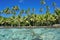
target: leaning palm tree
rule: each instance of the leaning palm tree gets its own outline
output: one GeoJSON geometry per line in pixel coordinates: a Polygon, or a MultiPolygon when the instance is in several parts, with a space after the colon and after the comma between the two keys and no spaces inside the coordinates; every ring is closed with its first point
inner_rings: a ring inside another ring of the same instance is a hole
{"type": "Polygon", "coordinates": [[[10,8],[7,8],[3,10],[3,13],[10,14],[11,12],[10,8]]]}
{"type": "MultiPolygon", "coordinates": [[[[10,8],[7,8],[3,10],[2,13],[5,13],[7,16],[7,14],[11,14],[11,12],[10,8]]],[[[3,24],[3,25],[7,26],[9,23],[8,21],[7,23],[7,18],[2,18],[4,19],[3,24]]]]}

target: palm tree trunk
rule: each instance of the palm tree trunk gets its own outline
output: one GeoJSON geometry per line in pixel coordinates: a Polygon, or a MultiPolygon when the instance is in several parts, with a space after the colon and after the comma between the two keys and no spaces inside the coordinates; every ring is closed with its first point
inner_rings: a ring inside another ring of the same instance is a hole
{"type": "Polygon", "coordinates": [[[11,27],[13,27],[13,24],[11,24],[11,27]]]}
{"type": "Polygon", "coordinates": [[[19,22],[19,26],[20,28],[20,24],[19,22]]]}

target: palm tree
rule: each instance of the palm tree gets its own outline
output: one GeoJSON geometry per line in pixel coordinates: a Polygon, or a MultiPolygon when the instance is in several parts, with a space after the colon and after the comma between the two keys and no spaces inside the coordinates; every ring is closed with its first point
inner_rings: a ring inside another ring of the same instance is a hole
{"type": "Polygon", "coordinates": [[[41,7],[39,11],[40,12],[41,12],[42,14],[43,10],[41,7]]]}
{"type": "Polygon", "coordinates": [[[49,6],[46,6],[46,13],[50,13],[49,8],[50,10],[49,6]]]}
{"type": "Polygon", "coordinates": [[[35,8],[32,8],[32,12],[35,13],[35,8]]]}
{"type": "Polygon", "coordinates": [[[30,8],[29,8],[24,12],[26,13],[28,18],[26,18],[26,20],[31,21],[29,20],[30,18],[30,8]]]}
{"type": "Polygon", "coordinates": [[[41,11],[41,14],[43,10],[42,6],[45,4],[45,0],[42,0],[40,1],[41,7],[39,10],[40,13],[41,11]]]}
{"type": "Polygon", "coordinates": [[[46,19],[44,15],[41,15],[40,18],[40,23],[41,21],[40,25],[42,26],[46,24],[44,24],[46,21],[46,19]],[[43,17],[42,18],[42,16],[43,16],[43,17]]]}
{"type": "Polygon", "coordinates": [[[17,20],[19,27],[20,27],[21,18],[20,15],[18,15],[16,20],[17,20]]]}
{"type": "Polygon", "coordinates": [[[19,14],[21,17],[24,12],[25,12],[24,9],[22,9],[19,14]]]}
{"type": "Polygon", "coordinates": [[[30,9],[29,7],[27,11],[30,13],[30,9]]]}
{"type": "Polygon", "coordinates": [[[4,17],[0,16],[0,26],[2,26],[3,22],[3,18],[4,17]]]}
{"type": "Polygon", "coordinates": [[[57,21],[56,19],[57,23],[60,23],[60,18],[59,20],[60,16],[60,9],[57,8],[55,11],[56,16],[57,15],[56,17],[57,21]]]}
{"type": "Polygon", "coordinates": [[[19,7],[17,6],[13,6],[12,10],[16,10],[15,11],[19,10],[19,7]]]}
{"type": "Polygon", "coordinates": [[[16,21],[16,14],[19,9],[19,7],[17,6],[13,6],[11,12],[13,15],[10,19],[11,19],[11,23],[10,21],[12,27],[14,25],[17,23],[15,23],[16,21]]]}
{"type": "Polygon", "coordinates": [[[54,2],[53,1],[52,5],[54,8],[55,10],[56,8],[56,3],[54,2]]]}
{"type": "Polygon", "coordinates": [[[40,2],[41,5],[44,5],[46,3],[44,2],[46,1],[42,0],[40,2]]]}
{"type": "Polygon", "coordinates": [[[23,9],[21,10],[20,11],[20,12],[18,16],[18,18],[17,16],[19,23],[18,21],[19,24],[19,28],[21,25],[21,23],[23,19],[22,18],[22,14],[26,13],[25,12],[25,10],[23,9]]]}
{"type": "Polygon", "coordinates": [[[16,17],[12,16],[11,18],[10,16],[10,21],[11,27],[16,25],[19,24],[15,21],[17,21],[16,17]]]}
{"type": "Polygon", "coordinates": [[[52,25],[53,25],[56,20],[54,16],[52,14],[50,15],[49,16],[47,20],[49,20],[51,26],[52,25]]]}
{"type": "MultiPolygon", "coordinates": [[[[3,10],[2,13],[5,13],[7,16],[7,14],[11,14],[11,12],[10,8],[7,8],[3,10]]],[[[2,18],[4,19],[3,24],[3,25],[7,26],[9,24],[9,20],[6,19],[8,18],[2,18]]]]}
{"type": "Polygon", "coordinates": [[[29,8],[24,12],[28,15],[30,14],[30,8],[29,8]]]}
{"type": "Polygon", "coordinates": [[[1,13],[2,13],[0,10],[0,15],[1,17],[1,13]]]}
{"type": "Polygon", "coordinates": [[[13,6],[12,9],[12,13],[15,17],[16,15],[16,11],[20,10],[19,9],[19,7],[17,6],[13,6]]]}
{"type": "Polygon", "coordinates": [[[28,16],[29,14],[28,10],[25,10],[25,12],[28,16]]]}
{"type": "Polygon", "coordinates": [[[59,15],[60,15],[60,9],[58,7],[55,11],[56,14],[59,15]]]}
{"type": "Polygon", "coordinates": [[[33,26],[35,26],[36,22],[36,15],[34,14],[33,13],[30,17],[30,24],[33,26]]]}
{"type": "Polygon", "coordinates": [[[47,11],[45,16],[46,20],[46,25],[50,25],[50,20],[48,20],[48,19],[51,14],[47,11]]]}
{"type": "Polygon", "coordinates": [[[7,8],[3,10],[3,13],[10,14],[11,12],[12,11],[8,8],[7,8]]]}

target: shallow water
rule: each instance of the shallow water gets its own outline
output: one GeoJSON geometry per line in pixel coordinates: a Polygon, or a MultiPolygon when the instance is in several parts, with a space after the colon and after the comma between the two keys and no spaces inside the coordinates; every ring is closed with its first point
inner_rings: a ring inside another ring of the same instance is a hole
{"type": "Polygon", "coordinates": [[[0,40],[60,40],[60,28],[41,28],[29,29],[21,28],[23,29],[0,29],[0,40]]]}

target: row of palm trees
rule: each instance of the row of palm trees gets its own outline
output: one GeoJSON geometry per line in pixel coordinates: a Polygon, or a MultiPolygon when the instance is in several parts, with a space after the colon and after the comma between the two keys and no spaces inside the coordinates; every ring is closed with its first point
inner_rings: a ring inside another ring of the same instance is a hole
{"type": "Polygon", "coordinates": [[[3,9],[3,13],[9,14],[13,14],[14,15],[8,18],[1,16],[0,17],[0,25],[4,25],[5,27],[5,25],[10,26],[14,26],[12,25],[19,26],[39,26],[52,25],[58,23],[60,23],[60,18],[59,20],[60,16],[60,9],[56,9],[54,14],[49,13],[51,12],[46,12],[46,14],[42,14],[38,15],[39,14],[34,14],[34,9],[33,12],[31,12],[28,10],[24,11],[26,10],[21,10],[19,15],[16,16],[17,11],[16,13],[17,9],[9,10],[11,9],[5,9],[4,11],[3,9]],[[23,16],[22,18],[22,14],[25,14],[26,12],[27,16],[23,16]]]}
{"type": "MultiPolygon", "coordinates": [[[[56,6],[55,2],[52,3],[54,8],[55,9],[53,14],[51,14],[49,10],[49,6],[46,6],[46,13],[44,14],[39,14],[41,15],[35,14],[35,8],[32,8],[32,11],[29,7],[27,10],[22,9],[21,11],[20,8],[18,6],[14,6],[11,8],[7,8],[1,11],[0,10],[0,14],[4,14],[2,13],[9,14],[14,14],[12,16],[8,18],[1,16],[0,17],[0,26],[47,26],[55,24],[60,24],[60,9],[56,8],[56,6]],[[21,16],[24,14],[27,14],[25,16],[21,16]],[[17,15],[15,14],[20,13],[17,15]]],[[[45,4],[45,1],[43,0],[41,0],[41,6],[45,4]]],[[[42,13],[43,11],[43,9],[41,7],[39,11],[42,13]]]]}

